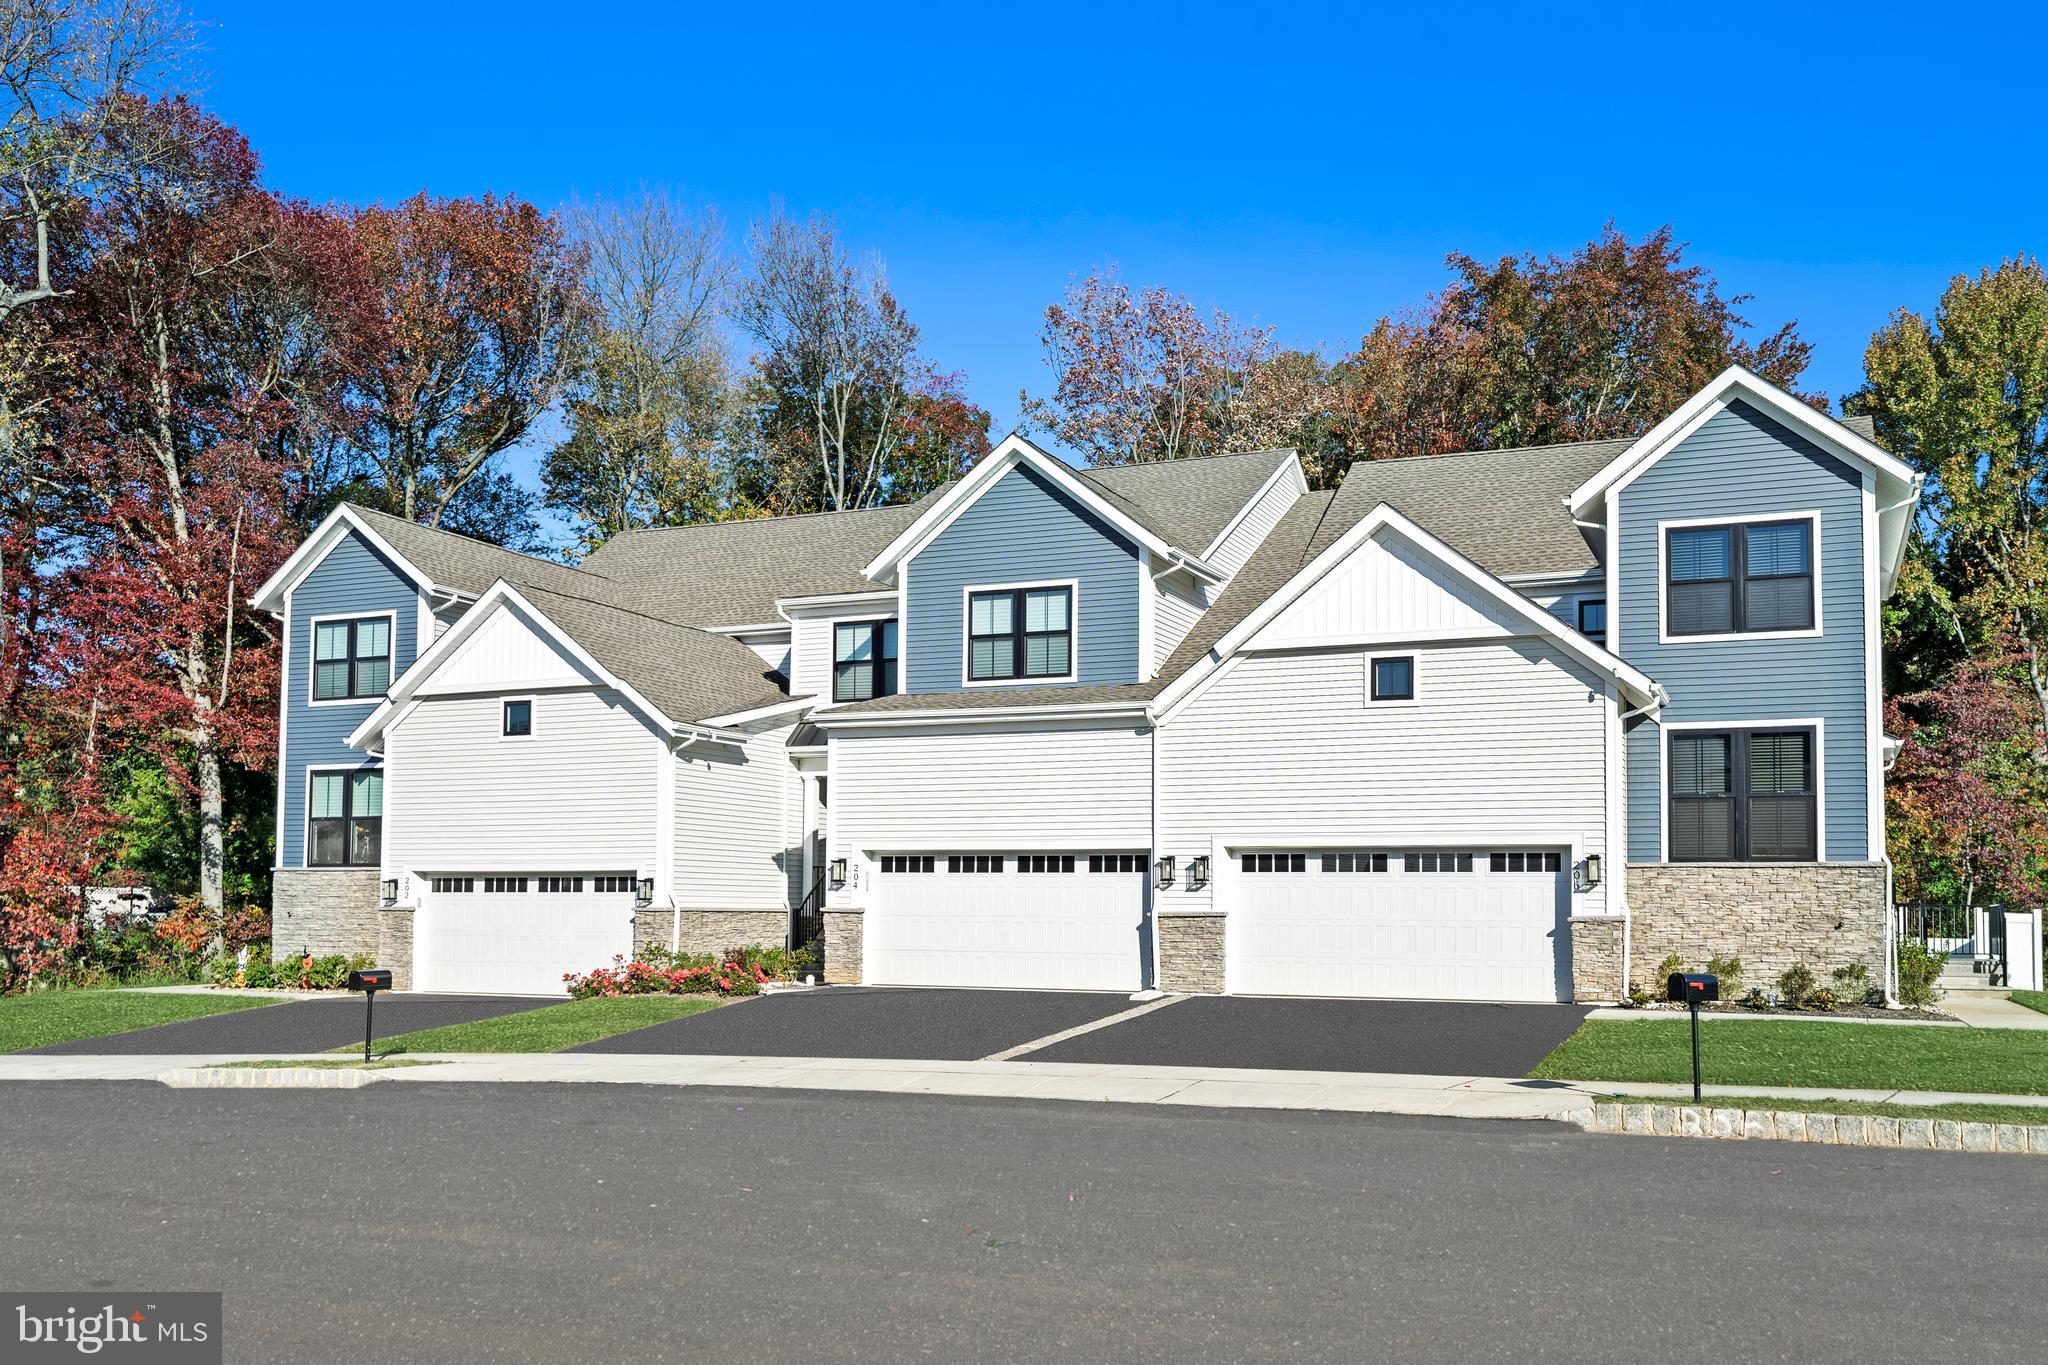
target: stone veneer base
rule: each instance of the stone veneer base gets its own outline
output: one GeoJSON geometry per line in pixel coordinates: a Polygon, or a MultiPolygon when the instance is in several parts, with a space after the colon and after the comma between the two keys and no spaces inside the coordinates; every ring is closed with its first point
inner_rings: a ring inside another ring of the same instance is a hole
{"type": "Polygon", "coordinates": [[[1219,912],[1159,914],[1155,921],[1159,937],[1160,989],[1177,993],[1222,993],[1225,989],[1225,951],[1227,915],[1219,912]]]}
{"type": "Polygon", "coordinates": [[[272,914],[273,955],[349,956],[378,954],[380,947],[379,871],[373,868],[299,869],[280,868],[273,871],[272,914]]]}
{"type": "Polygon", "coordinates": [[[863,950],[864,916],[861,909],[839,909],[827,907],[823,912],[824,928],[824,981],[828,984],[860,984],[864,978],[863,950]]]}
{"type": "Polygon", "coordinates": [[[1576,1003],[1600,1003],[1621,1000],[1624,990],[1622,965],[1623,943],[1623,921],[1619,916],[1574,917],[1570,923],[1572,999],[1576,1003]]]}
{"type": "Polygon", "coordinates": [[[413,989],[413,954],[415,906],[396,906],[383,909],[379,914],[379,935],[375,965],[392,970],[393,975],[392,989],[403,991],[413,989]]]}
{"type": "Polygon", "coordinates": [[[1805,864],[1729,863],[1629,864],[1625,871],[1630,912],[1630,977],[1643,989],[1658,989],[1649,978],[1667,956],[1676,954],[1690,970],[1703,970],[1714,954],[1738,956],[1743,964],[1743,987],[1773,988],[1779,975],[1794,964],[1806,964],[1823,983],[1833,969],[1855,963],[1868,967],[1873,984],[1884,979],[1886,871],[1882,863],[1842,862],[1805,864]]]}
{"type": "MultiPolygon", "coordinates": [[[[672,912],[680,923],[677,945],[685,953],[720,953],[733,948],[785,946],[789,937],[790,915],[787,910],[738,910],[685,908],[672,912]]],[[[636,949],[640,942],[640,929],[636,922],[635,931],[636,949]]]]}

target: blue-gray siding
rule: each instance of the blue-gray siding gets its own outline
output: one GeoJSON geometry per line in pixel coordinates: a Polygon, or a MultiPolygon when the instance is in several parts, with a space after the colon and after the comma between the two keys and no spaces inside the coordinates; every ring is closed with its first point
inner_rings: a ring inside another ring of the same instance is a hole
{"type": "MultiPolygon", "coordinates": [[[[1867,735],[1861,478],[1857,472],[1760,411],[1736,401],[1626,487],[1619,498],[1620,608],[1611,623],[1620,656],[1660,682],[1673,698],[1660,717],[1672,723],[1820,717],[1825,721],[1823,855],[1832,861],[1867,858],[1867,735]],[[1659,521],[1777,514],[1819,511],[1820,637],[1659,644],[1659,521]]],[[[1660,861],[1664,802],[1659,755],[1665,732],[1660,723],[1642,723],[1630,730],[1627,752],[1629,857],[1638,862],[1660,861]]]]}
{"type": "Polygon", "coordinates": [[[903,675],[906,692],[959,691],[962,686],[964,638],[964,588],[971,585],[1078,579],[1076,634],[1080,684],[1107,684],[1140,681],[1137,547],[1037,473],[1021,466],[1004,475],[909,563],[903,675]]]}
{"type": "Polygon", "coordinates": [[[303,867],[305,824],[306,772],[309,766],[352,766],[373,761],[364,752],[348,748],[344,740],[374,709],[376,703],[311,706],[312,622],[316,617],[392,612],[395,620],[392,669],[394,677],[411,664],[418,650],[418,594],[408,577],[352,532],[339,541],[292,592],[288,623],[289,649],[285,714],[285,743],[280,788],[283,840],[276,854],[279,867],[303,867]]]}

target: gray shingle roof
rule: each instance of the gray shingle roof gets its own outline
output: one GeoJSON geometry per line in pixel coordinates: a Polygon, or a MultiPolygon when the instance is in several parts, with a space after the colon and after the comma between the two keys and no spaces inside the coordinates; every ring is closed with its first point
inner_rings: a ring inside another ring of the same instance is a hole
{"type": "Polygon", "coordinates": [[[614,536],[584,561],[586,569],[629,584],[650,611],[707,626],[734,626],[777,621],[775,602],[785,597],[879,590],[882,586],[862,576],[863,567],[909,525],[923,508],[922,504],[630,531],[614,536]]]}
{"type": "Polygon", "coordinates": [[[1203,457],[1134,465],[1076,470],[1078,476],[1111,498],[1112,502],[1173,546],[1199,557],[1281,465],[1297,458],[1291,449],[1203,457]]]}
{"type": "Polygon", "coordinates": [[[452,588],[479,596],[500,578],[519,586],[555,587],[565,591],[601,595],[612,588],[596,573],[513,551],[460,534],[426,526],[380,511],[351,503],[351,508],[382,538],[438,586],[452,588]]]}
{"type": "Polygon", "coordinates": [[[1313,551],[1319,552],[1384,501],[1498,577],[1587,574],[1599,566],[1596,556],[1562,500],[1633,443],[1624,439],[1362,462],[1351,466],[1319,534],[1313,551]]]}
{"type": "Polygon", "coordinates": [[[533,586],[513,584],[520,594],[614,674],[675,722],[696,722],[788,699],[776,676],[753,650],[735,640],[600,601],[533,586]]]}

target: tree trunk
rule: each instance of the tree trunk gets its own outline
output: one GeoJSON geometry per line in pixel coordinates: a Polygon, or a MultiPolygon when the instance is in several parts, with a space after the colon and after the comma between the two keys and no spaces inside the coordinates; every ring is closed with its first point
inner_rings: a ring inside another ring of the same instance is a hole
{"type": "Polygon", "coordinates": [[[218,735],[208,703],[202,698],[196,709],[194,732],[199,814],[199,885],[202,904],[210,911],[218,913],[224,907],[224,827],[225,805],[223,772],[218,735]]]}

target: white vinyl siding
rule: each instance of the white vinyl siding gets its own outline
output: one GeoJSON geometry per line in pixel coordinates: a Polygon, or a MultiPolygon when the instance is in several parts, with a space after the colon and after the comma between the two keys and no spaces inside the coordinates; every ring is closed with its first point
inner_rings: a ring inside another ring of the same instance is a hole
{"type": "Polygon", "coordinates": [[[1231,528],[1228,534],[1207,557],[1209,563],[1227,574],[1234,574],[1250,557],[1305,489],[1297,467],[1267,489],[1241,521],[1231,528]]]}
{"type": "MultiPolygon", "coordinates": [[[[831,741],[832,766],[828,798],[832,825],[829,857],[860,861],[882,852],[928,849],[999,849],[1009,851],[1150,847],[1150,738],[1133,725],[1115,727],[1062,726],[1041,730],[895,730],[839,733],[831,741]]],[[[861,889],[851,882],[831,891],[832,905],[862,906],[861,889]]]]}
{"type": "Polygon", "coordinates": [[[1179,645],[1209,605],[1208,590],[1198,584],[1184,588],[1160,582],[1156,584],[1154,599],[1153,650],[1148,667],[1154,673],[1179,645]]]}
{"type": "Polygon", "coordinates": [[[534,734],[517,742],[503,739],[501,696],[424,697],[386,732],[385,875],[454,870],[556,871],[580,867],[632,869],[651,876],[656,850],[656,745],[646,724],[610,689],[545,691],[534,696],[534,734]]]}
{"type": "Polygon", "coordinates": [[[753,732],[744,745],[697,743],[675,755],[675,904],[686,909],[786,909],[791,882],[788,863],[798,852],[800,837],[789,832],[796,808],[786,747],[791,727],[786,723],[753,732]]]}
{"type": "MultiPolygon", "coordinates": [[[[1567,838],[1584,854],[1604,852],[1605,686],[1547,642],[1522,638],[1423,645],[1402,651],[1416,656],[1417,704],[1374,707],[1365,701],[1365,650],[1339,649],[1245,657],[1161,729],[1161,855],[1222,857],[1232,845],[1426,847],[1433,843],[1547,846],[1567,838]]],[[[1161,901],[1161,909],[1196,908],[1210,903],[1212,886],[1191,888],[1184,877],[1161,901]]],[[[1598,913],[1605,905],[1605,887],[1578,895],[1573,913],[1598,913]]]]}
{"type": "Polygon", "coordinates": [[[790,661],[790,692],[793,697],[816,697],[820,706],[831,704],[835,644],[834,629],[839,622],[893,620],[896,614],[893,598],[878,598],[866,604],[838,609],[827,615],[795,614],[792,631],[790,661]]]}

